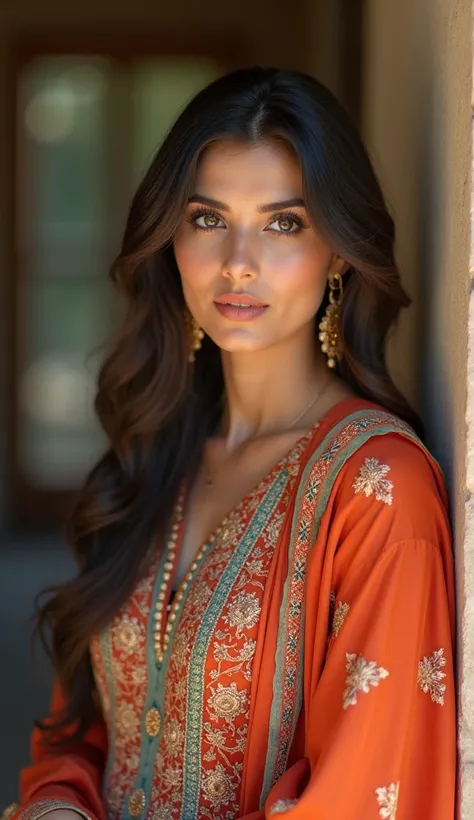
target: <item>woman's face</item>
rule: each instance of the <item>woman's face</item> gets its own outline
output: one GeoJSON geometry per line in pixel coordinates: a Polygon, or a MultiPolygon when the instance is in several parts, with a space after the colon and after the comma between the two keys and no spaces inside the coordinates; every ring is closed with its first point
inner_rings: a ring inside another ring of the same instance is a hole
{"type": "Polygon", "coordinates": [[[322,300],[329,272],[335,269],[336,258],[310,222],[303,200],[301,165],[288,148],[273,141],[251,147],[229,140],[222,140],[209,147],[200,158],[195,179],[194,189],[174,242],[175,257],[181,276],[186,303],[198,323],[220,348],[230,352],[262,350],[298,333],[307,333],[314,339],[313,318],[322,300]]]}

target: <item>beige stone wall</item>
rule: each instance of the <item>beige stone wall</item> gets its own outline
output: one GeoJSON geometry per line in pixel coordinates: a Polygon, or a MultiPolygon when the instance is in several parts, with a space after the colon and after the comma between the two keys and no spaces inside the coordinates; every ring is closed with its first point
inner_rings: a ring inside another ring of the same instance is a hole
{"type": "Polygon", "coordinates": [[[415,300],[393,339],[391,360],[397,379],[421,408],[426,424],[428,442],[445,469],[452,504],[457,566],[460,708],[460,810],[463,820],[474,818],[474,498],[474,310],[471,293],[474,270],[474,253],[469,261],[470,213],[471,97],[472,0],[397,0],[396,4],[367,0],[364,131],[398,226],[398,257],[406,286],[415,300]]]}

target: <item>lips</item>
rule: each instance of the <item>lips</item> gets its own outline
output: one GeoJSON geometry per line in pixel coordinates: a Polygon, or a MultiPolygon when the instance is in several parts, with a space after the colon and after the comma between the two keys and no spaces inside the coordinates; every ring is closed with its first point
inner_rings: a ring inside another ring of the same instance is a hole
{"type": "Polygon", "coordinates": [[[259,307],[257,308],[269,307],[265,303],[250,294],[244,293],[226,293],[219,296],[214,300],[216,304],[229,305],[245,308],[252,307],[259,307]]]}
{"type": "Polygon", "coordinates": [[[257,318],[263,314],[270,306],[250,294],[244,293],[228,293],[218,296],[214,301],[215,306],[219,313],[227,319],[240,322],[248,322],[257,318]]]}
{"type": "Polygon", "coordinates": [[[256,319],[260,316],[270,307],[249,294],[241,293],[228,293],[217,297],[214,301],[215,306],[219,313],[227,319],[236,322],[247,322],[256,319]]]}

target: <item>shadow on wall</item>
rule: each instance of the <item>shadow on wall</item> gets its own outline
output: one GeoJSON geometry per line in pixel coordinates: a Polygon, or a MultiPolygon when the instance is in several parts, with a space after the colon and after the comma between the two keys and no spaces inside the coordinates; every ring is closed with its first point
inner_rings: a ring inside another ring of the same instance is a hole
{"type": "Polygon", "coordinates": [[[35,597],[39,590],[50,584],[63,580],[73,573],[73,562],[66,549],[52,539],[37,538],[12,540],[2,545],[0,555],[0,656],[2,660],[0,711],[1,740],[0,767],[0,812],[10,803],[17,799],[19,770],[29,763],[29,736],[35,720],[47,713],[52,684],[50,667],[39,648],[33,661],[30,653],[31,617],[35,597]]]}

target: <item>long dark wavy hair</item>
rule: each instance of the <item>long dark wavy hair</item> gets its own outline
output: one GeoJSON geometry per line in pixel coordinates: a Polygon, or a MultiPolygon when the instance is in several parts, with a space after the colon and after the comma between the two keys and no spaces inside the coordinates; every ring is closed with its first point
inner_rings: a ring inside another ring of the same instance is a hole
{"type": "Polygon", "coordinates": [[[301,162],[305,200],[310,216],[332,249],[351,265],[346,275],[342,313],[343,358],[338,371],[357,394],[381,404],[420,431],[420,420],[390,379],[385,362],[386,337],[399,311],[410,302],[401,284],[394,256],[394,226],[369,158],[354,124],[329,90],[308,75],[275,69],[252,68],[225,75],[197,94],[176,121],[155,156],[132,201],[120,253],[110,269],[112,282],[128,303],[128,316],[99,374],[96,412],[108,439],[108,450],[87,478],[67,524],[66,536],[79,565],[77,577],[48,591],[46,601],[38,610],[37,629],[51,658],[67,704],[62,714],[42,726],[53,743],[65,731],[69,738],[81,736],[96,716],[97,702],[89,655],[90,638],[105,626],[125,602],[150,556],[161,548],[182,480],[191,480],[199,464],[205,441],[219,419],[224,383],[219,349],[207,336],[193,366],[188,363],[189,345],[184,318],[184,298],[172,243],[190,196],[197,162],[204,149],[217,139],[230,138],[252,143],[275,138],[286,141],[301,162]]]}

